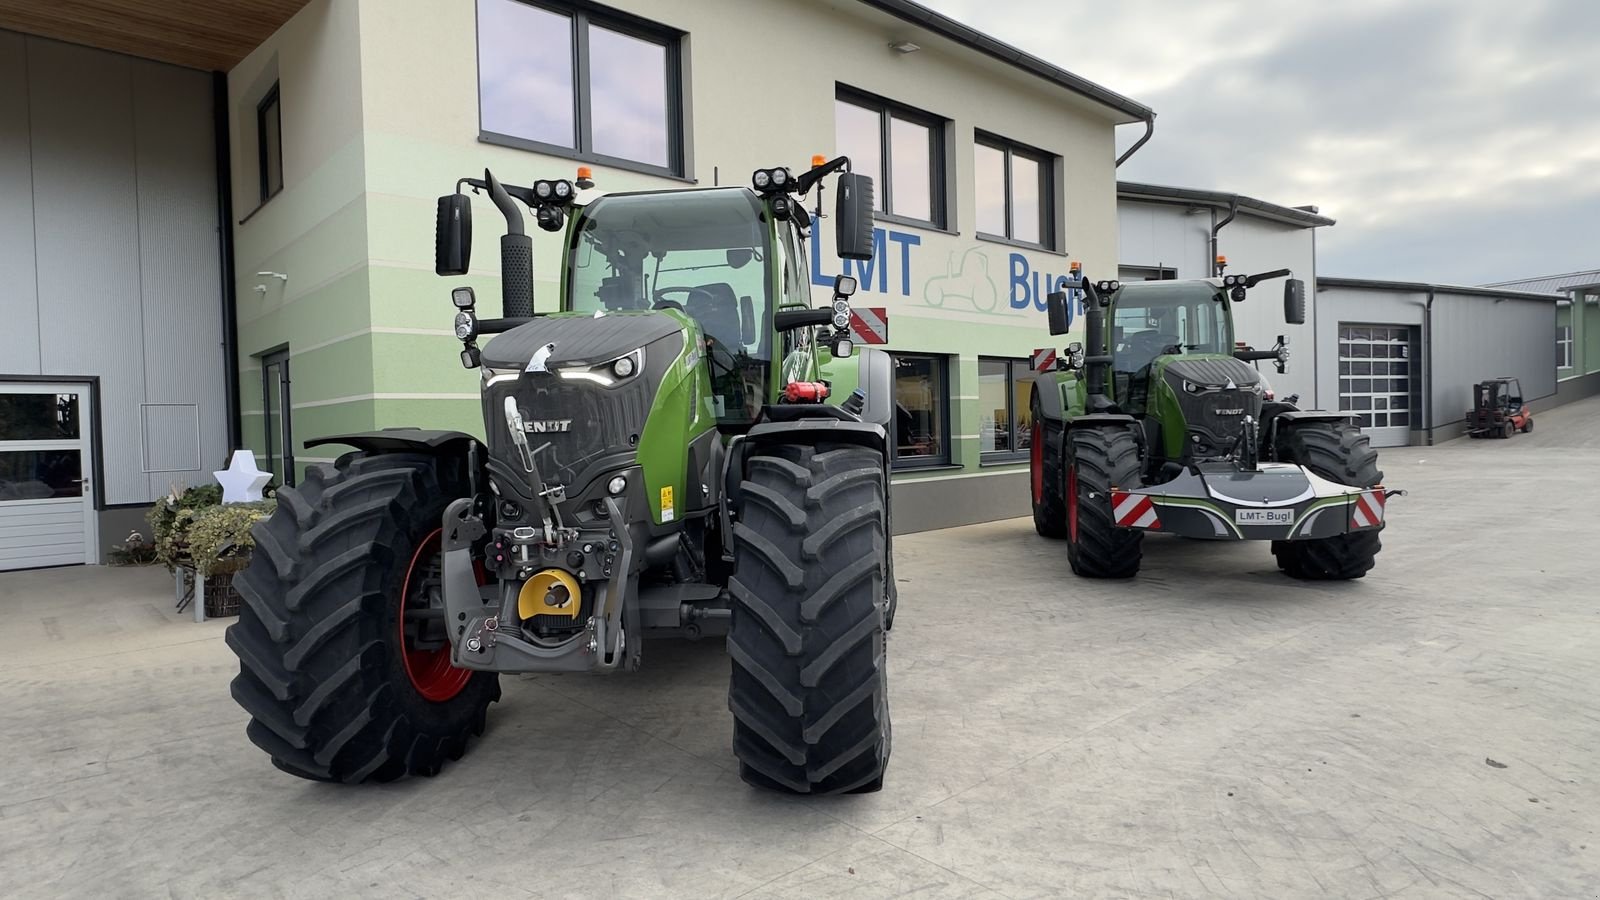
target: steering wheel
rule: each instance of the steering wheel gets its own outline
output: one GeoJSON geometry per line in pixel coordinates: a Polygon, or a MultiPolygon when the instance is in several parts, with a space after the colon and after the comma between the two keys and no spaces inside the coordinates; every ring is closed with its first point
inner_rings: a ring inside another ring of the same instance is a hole
{"type": "Polygon", "coordinates": [[[656,310],[667,309],[675,309],[681,312],[686,311],[683,303],[677,300],[668,299],[666,295],[675,294],[684,294],[686,300],[693,296],[696,292],[701,292],[700,288],[689,286],[671,286],[673,287],[658,288],[653,292],[654,300],[651,308],[656,310]]]}

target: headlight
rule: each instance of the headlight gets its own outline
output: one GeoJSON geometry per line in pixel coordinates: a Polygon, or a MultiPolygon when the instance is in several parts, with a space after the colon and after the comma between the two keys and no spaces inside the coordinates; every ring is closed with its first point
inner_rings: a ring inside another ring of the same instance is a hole
{"type": "Polygon", "coordinates": [[[623,476],[619,475],[612,478],[609,482],[607,487],[610,494],[615,495],[620,495],[627,488],[627,479],[623,476]]]}
{"type": "Polygon", "coordinates": [[[643,347],[619,358],[591,366],[577,366],[559,369],[558,373],[561,378],[568,380],[589,381],[606,387],[610,387],[640,371],[643,363],[643,347]]]}
{"type": "Polygon", "coordinates": [[[619,378],[626,378],[632,375],[635,370],[635,364],[632,358],[627,355],[616,360],[612,366],[613,373],[619,378]]]}
{"type": "Polygon", "coordinates": [[[471,312],[461,311],[456,314],[454,321],[454,332],[457,338],[464,341],[473,338],[476,324],[471,312]]]}
{"type": "Polygon", "coordinates": [[[848,329],[850,322],[850,318],[847,312],[836,312],[832,319],[835,329],[842,331],[848,329]]]}
{"type": "Polygon", "coordinates": [[[1203,386],[1184,379],[1182,383],[1183,390],[1188,393],[1193,394],[1203,393],[1207,389],[1203,386]]]}
{"type": "Polygon", "coordinates": [[[846,300],[841,299],[835,301],[832,305],[834,313],[837,315],[839,314],[848,315],[850,309],[849,304],[846,300]]]}

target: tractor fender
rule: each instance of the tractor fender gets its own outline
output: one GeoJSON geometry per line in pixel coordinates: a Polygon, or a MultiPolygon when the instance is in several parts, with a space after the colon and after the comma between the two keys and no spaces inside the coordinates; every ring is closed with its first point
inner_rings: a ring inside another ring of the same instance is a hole
{"type": "Polygon", "coordinates": [[[1060,383],[1052,378],[1047,373],[1034,381],[1032,391],[1038,405],[1042,419],[1051,422],[1060,422],[1065,418],[1060,383]]]}
{"type": "Polygon", "coordinates": [[[1280,419],[1287,424],[1318,421],[1339,422],[1347,422],[1351,420],[1352,414],[1348,412],[1313,410],[1296,410],[1292,409],[1275,413],[1272,418],[1280,419]]]}
{"type": "Polygon", "coordinates": [[[865,401],[859,417],[864,422],[874,424],[887,431],[891,426],[895,408],[893,369],[893,360],[889,353],[873,348],[861,348],[856,351],[858,358],[857,370],[859,387],[865,395],[865,401]]]}
{"type": "Polygon", "coordinates": [[[331,444],[342,444],[372,453],[395,452],[419,452],[437,456],[456,455],[465,459],[472,445],[477,444],[483,459],[488,458],[482,444],[472,435],[458,431],[428,430],[406,427],[364,432],[329,435],[305,441],[306,448],[331,444]]]}

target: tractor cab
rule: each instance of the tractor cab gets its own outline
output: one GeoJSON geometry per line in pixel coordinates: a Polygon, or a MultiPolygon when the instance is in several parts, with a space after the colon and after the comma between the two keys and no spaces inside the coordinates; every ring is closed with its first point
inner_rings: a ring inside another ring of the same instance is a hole
{"type": "Polygon", "coordinates": [[[669,311],[692,321],[699,331],[698,348],[710,373],[712,406],[719,425],[747,425],[756,417],[770,389],[774,348],[773,311],[782,304],[809,303],[809,284],[798,279],[798,239],[793,221],[770,222],[758,195],[742,187],[703,190],[609,194],[578,210],[570,238],[561,310],[588,315],[669,311]]]}
{"type": "Polygon", "coordinates": [[[1127,413],[1141,416],[1149,410],[1152,373],[1160,373],[1169,357],[1227,357],[1233,352],[1231,315],[1221,287],[1208,281],[1153,281],[1120,285],[1110,296],[1108,313],[1111,325],[1109,338],[1113,374],[1112,395],[1127,413]]]}

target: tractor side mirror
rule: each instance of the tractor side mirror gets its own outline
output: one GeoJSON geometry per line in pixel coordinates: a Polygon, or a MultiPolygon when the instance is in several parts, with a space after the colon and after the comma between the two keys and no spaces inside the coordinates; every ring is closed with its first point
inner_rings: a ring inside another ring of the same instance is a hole
{"type": "Polygon", "coordinates": [[[873,214],[875,205],[873,181],[871,177],[846,171],[838,176],[835,220],[837,255],[843,259],[870,261],[873,257],[873,214]]]}
{"type": "Polygon", "coordinates": [[[438,197],[436,229],[436,274],[440,276],[466,275],[469,269],[472,236],[470,199],[466,194],[455,193],[438,197]]]}
{"type": "Polygon", "coordinates": [[[1070,319],[1068,311],[1068,294],[1064,291],[1057,291],[1047,294],[1047,316],[1050,335],[1062,335],[1068,333],[1070,325],[1070,319]]]}
{"type": "Polygon", "coordinates": [[[1297,325],[1305,324],[1306,319],[1306,307],[1305,286],[1303,281],[1298,279],[1288,279],[1285,284],[1284,299],[1285,320],[1288,324],[1297,325]]]}

